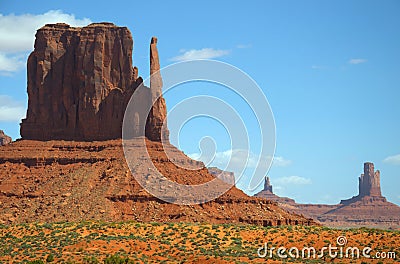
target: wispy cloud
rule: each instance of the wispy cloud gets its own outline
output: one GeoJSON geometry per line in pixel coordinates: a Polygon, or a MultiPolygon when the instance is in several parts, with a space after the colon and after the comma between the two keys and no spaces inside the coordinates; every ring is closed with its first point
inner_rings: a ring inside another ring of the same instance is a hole
{"type": "MultiPolygon", "coordinates": [[[[258,166],[262,166],[266,167],[269,161],[270,162],[273,157],[262,157],[261,160],[259,155],[247,150],[243,149],[234,149],[220,152],[216,152],[213,157],[203,156],[199,153],[192,153],[187,155],[193,159],[202,161],[206,163],[208,161],[212,161],[212,165],[222,168],[226,167],[229,163],[232,168],[238,167],[241,168],[245,163],[247,168],[255,168],[258,166]],[[260,164],[258,163],[260,159],[260,164]]],[[[281,156],[275,156],[272,161],[272,165],[278,167],[285,167],[290,165],[293,162],[281,156]]]]}
{"type": "Polygon", "coordinates": [[[279,192],[284,191],[284,188],[281,186],[277,186],[273,185],[274,194],[275,192],[279,192]]]}
{"type": "Polygon", "coordinates": [[[206,149],[203,149],[203,154],[197,153],[188,154],[189,157],[196,160],[201,161],[208,167],[217,167],[226,171],[231,171],[235,173],[237,184],[237,186],[243,190],[246,190],[250,192],[254,191],[263,181],[270,167],[283,167],[288,166],[293,162],[281,156],[260,156],[260,153],[257,154],[245,149],[234,149],[213,153],[213,151],[208,152],[206,149]]]}
{"type": "Polygon", "coordinates": [[[223,169],[235,171],[245,166],[248,168],[252,168],[256,167],[258,162],[255,154],[244,149],[235,149],[231,150],[228,150],[220,152],[203,154],[197,153],[189,154],[187,155],[193,159],[202,161],[208,166],[212,165],[223,169]],[[209,163],[211,162],[211,164],[206,164],[209,163]]]}
{"type": "Polygon", "coordinates": [[[88,18],[78,19],[72,14],[67,14],[60,10],[51,10],[42,14],[26,14],[18,15],[12,14],[6,15],[0,14],[0,51],[7,52],[17,52],[29,50],[33,48],[34,38],[36,30],[46,24],[51,23],[63,22],[71,25],[72,26],[83,26],[92,22],[88,18]]]}
{"type": "Polygon", "coordinates": [[[357,58],[353,58],[349,60],[348,63],[351,64],[355,65],[358,64],[366,63],[367,61],[367,59],[357,58]]]}
{"type": "Polygon", "coordinates": [[[395,155],[391,156],[390,156],[384,159],[383,162],[386,163],[394,165],[400,165],[400,154],[395,155]]]}
{"type": "Polygon", "coordinates": [[[245,49],[253,47],[252,46],[252,44],[239,44],[235,47],[239,49],[245,49]]]}
{"type": "Polygon", "coordinates": [[[291,165],[292,161],[284,158],[285,157],[279,156],[275,156],[273,160],[273,165],[279,167],[285,167],[291,165]]]}
{"type": "MultiPolygon", "coordinates": [[[[355,65],[360,64],[366,63],[368,61],[367,59],[359,58],[352,58],[347,61],[347,64],[355,65]]],[[[321,65],[315,64],[311,66],[311,69],[316,70],[327,70],[327,69],[331,70],[331,69],[335,70],[336,68],[331,65],[325,66],[327,65],[321,65]]]]}
{"type": "Polygon", "coordinates": [[[25,63],[26,55],[20,54],[6,54],[2,52],[0,52],[0,74],[3,75],[8,75],[13,72],[15,72],[21,69],[25,66],[25,63]]]}
{"type": "Polygon", "coordinates": [[[17,71],[24,67],[27,55],[27,52],[33,49],[36,30],[46,24],[51,23],[63,22],[71,25],[72,26],[83,26],[92,22],[88,18],[78,19],[72,14],[67,14],[60,10],[51,10],[42,14],[23,14],[19,15],[11,14],[8,15],[0,14],[0,74],[9,74],[17,71]]]}
{"type": "Polygon", "coordinates": [[[195,49],[187,50],[180,50],[181,55],[179,55],[170,59],[172,61],[183,61],[201,59],[211,59],[221,57],[229,54],[231,50],[227,50],[208,48],[205,48],[197,50],[195,49]]]}
{"type": "Polygon", "coordinates": [[[24,118],[26,114],[26,110],[25,106],[23,102],[14,100],[12,97],[5,95],[0,95],[0,121],[19,121],[23,118],[24,118]]]}
{"type": "Polygon", "coordinates": [[[311,179],[298,176],[288,176],[286,177],[281,177],[274,180],[274,183],[281,185],[307,185],[312,183],[311,179]]]}

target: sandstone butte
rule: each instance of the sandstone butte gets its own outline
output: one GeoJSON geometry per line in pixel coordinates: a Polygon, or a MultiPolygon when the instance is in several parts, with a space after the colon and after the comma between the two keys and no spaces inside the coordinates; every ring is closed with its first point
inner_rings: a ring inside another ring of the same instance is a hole
{"type": "MultiPolygon", "coordinates": [[[[276,202],[248,196],[235,187],[213,201],[197,205],[183,205],[169,204],[147,193],[137,182],[127,166],[122,149],[121,134],[122,119],[126,105],[131,95],[143,81],[138,75],[138,69],[132,65],[133,40],[130,31],[125,27],[118,27],[110,23],[94,23],[82,28],[72,27],[66,24],[49,24],[39,29],[36,34],[35,47],[28,60],[28,106],[27,117],[21,122],[21,133],[22,139],[0,148],[0,221],[4,223],[16,223],[38,221],[50,222],[91,220],[118,221],[128,220],[141,221],[173,221],[220,223],[246,223],[267,226],[290,224],[312,225],[316,224],[313,220],[281,209],[276,202]]],[[[155,101],[147,118],[135,115],[135,121],[145,124],[145,139],[151,160],[143,159],[140,150],[134,153],[138,165],[134,173],[152,179],[153,171],[149,169],[151,162],[166,177],[179,183],[190,184],[200,184],[215,178],[202,163],[192,160],[168,142],[163,145],[160,141],[161,137],[168,138],[168,130],[162,124],[166,117],[165,101],[162,96],[155,101]],[[194,164],[202,169],[190,170],[176,166],[177,162],[183,164],[194,164]]],[[[150,72],[152,76],[149,88],[143,92],[137,104],[146,104],[161,95],[162,81],[159,72],[159,60],[156,38],[152,38],[150,45],[150,72]]],[[[137,140],[144,140],[139,132],[137,140]]]]}
{"type": "Polygon", "coordinates": [[[209,172],[209,173],[218,178],[224,182],[229,183],[227,184],[234,185],[235,183],[235,177],[233,172],[225,171],[220,169],[216,167],[209,167],[207,168],[209,172]]]}
{"type": "Polygon", "coordinates": [[[338,204],[334,205],[318,204],[298,204],[292,199],[285,197],[280,197],[274,194],[268,177],[266,178],[264,188],[261,192],[257,193],[254,197],[259,197],[278,202],[278,204],[291,212],[299,213],[312,218],[327,226],[336,227],[357,227],[362,226],[369,227],[400,229],[400,207],[395,204],[389,202],[381,195],[380,178],[380,171],[375,171],[374,164],[367,161],[364,165],[364,172],[359,178],[359,194],[347,200],[343,200],[338,204]]]}
{"type": "Polygon", "coordinates": [[[6,145],[11,143],[12,141],[11,137],[7,136],[2,129],[1,131],[0,129],[0,146],[6,145]]]}

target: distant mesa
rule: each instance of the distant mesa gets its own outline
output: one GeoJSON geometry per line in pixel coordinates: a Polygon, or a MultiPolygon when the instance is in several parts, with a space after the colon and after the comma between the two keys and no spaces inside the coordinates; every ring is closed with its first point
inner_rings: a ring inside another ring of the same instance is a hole
{"type": "Polygon", "coordinates": [[[279,205],[288,211],[300,214],[317,220],[326,226],[340,227],[363,226],[385,228],[400,228],[400,207],[387,201],[381,194],[380,179],[380,171],[374,169],[374,164],[367,161],[364,165],[364,172],[359,178],[359,194],[349,199],[340,201],[340,204],[333,205],[321,204],[301,204],[297,203],[292,199],[285,197],[280,197],[272,193],[272,187],[269,181],[269,177],[266,178],[264,189],[254,196],[278,202],[279,205]]]}
{"type": "Polygon", "coordinates": [[[235,176],[233,172],[225,171],[220,169],[216,167],[209,167],[207,168],[209,172],[209,173],[223,181],[231,185],[235,185],[235,176]]]}
{"type": "Polygon", "coordinates": [[[352,225],[374,226],[386,228],[400,228],[400,207],[395,204],[389,202],[381,195],[380,180],[380,172],[374,170],[374,164],[370,162],[366,162],[364,165],[364,172],[359,178],[359,194],[347,200],[342,200],[337,207],[324,213],[318,217],[318,220],[323,223],[331,223],[333,224],[345,222],[352,225]]]}
{"type": "MultiPolygon", "coordinates": [[[[71,27],[65,23],[49,24],[37,30],[34,51],[30,54],[27,65],[28,75],[28,85],[27,89],[29,99],[26,119],[22,120],[20,132],[23,139],[40,140],[75,140],[82,141],[105,140],[121,138],[122,132],[122,122],[127,104],[133,93],[143,82],[142,78],[138,76],[138,68],[132,66],[132,59],[133,41],[131,33],[126,27],[118,27],[111,23],[104,22],[91,24],[85,27],[71,27]]],[[[166,127],[162,125],[166,115],[166,106],[161,94],[162,85],[156,38],[152,38],[150,46],[150,74],[154,74],[151,79],[150,89],[143,89],[138,97],[137,104],[148,105],[155,101],[148,116],[135,115],[135,121],[146,127],[145,136],[139,130],[135,136],[144,136],[153,141],[161,141],[161,135],[168,139],[168,131],[166,127]],[[154,96],[161,96],[157,101],[154,96]]]]}
{"type": "Polygon", "coordinates": [[[0,146],[3,146],[11,143],[12,142],[12,138],[6,135],[3,130],[0,130],[0,146]]]}

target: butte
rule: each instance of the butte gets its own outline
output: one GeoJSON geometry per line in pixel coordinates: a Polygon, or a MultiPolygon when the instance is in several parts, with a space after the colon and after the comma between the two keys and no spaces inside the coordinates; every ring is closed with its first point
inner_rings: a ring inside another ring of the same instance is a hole
{"type": "MultiPolygon", "coordinates": [[[[66,24],[49,24],[37,30],[34,50],[30,55],[27,63],[28,95],[29,100],[26,118],[21,123],[21,139],[0,148],[0,222],[7,223],[73,221],[91,220],[114,221],[131,220],[135,221],[233,223],[244,223],[268,226],[290,224],[313,225],[314,221],[296,214],[287,212],[279,207],[276,202],[250,197],[235,187],[213,201],[195,205],[170,204],[151,195],[140,186],[128,168],[122,148],[121,133],[125,108],[132,94],[144,81],[138,74],[138,68],[132,65],[133,38],[128,28],[115,26],[111,23],[95,23],[84,27],[71,27],[66,24]]],[[[215,178],[202,163],[191,159],[171,144],[160,142],[163,137],[168,139],[168,129],[163,124],[167,115],[165,101],[161,95],[162,79],[158,72],[160,67],[156,38],[152,38],[150,44],[150,73],[157,77],[151,80],[149,88],[143,90],[138,104],[147,104],[157,97],[148,116],[135,115],[135,123],[145,126],[145,132],[135,131],[132,136],[146,141],[147,147],[151,160],[142,160],[143,153],[136,153],[137,167],[134,173],[151,178],[153,171],[149,170],[150,162],[167,178],[182,184],[201,184],[215,178]],[[201,169],[190,170],[177,166],[176,162],[183,164],[194,164],[201,169]],[[169,157],[164,153],[168,148],[169,157]]]]}

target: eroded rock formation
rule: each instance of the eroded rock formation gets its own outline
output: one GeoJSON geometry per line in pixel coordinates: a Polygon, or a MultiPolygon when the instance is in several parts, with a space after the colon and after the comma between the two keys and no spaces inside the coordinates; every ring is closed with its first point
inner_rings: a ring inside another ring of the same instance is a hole
{"type": "MultiPolygon", "coordinates": [[[[48,140],[56,139],[85,141],[115,139],[121,137],[122,121],[127,104],[132,94],[142,82],[142,78],[138,76],[138,69],[132,65],[132,57],[133,41],[130,31],[125,27],[118,27],[111,23],[94,23],[82,28],[70,26],[62,23],[49,24],[39,29],[36,34],[35,48],[29,57],[27,66],[28,72],[28,94],[29,98],[27,116],[21,123],[21,135],[23,139],[48,140]]],[[[161,131],[158,127],[166,115],[166,108],[164,98],[157,101],[155,109],[149,117],[150,124],[146,126],[146,136],[152,140],[159,140],[161,131]]],[[[162,86],[161,76],[158,72],[159,85],[154,85],[155,92],[146,88],[138,101],[150,104],[153,94],[160,94],[162,86]]],[[[151,65],[159,65],[158,56],[152,56],[151,65]]],[[[151,50],[158,55],[156,45],[152,39],[151,50]]],[[[147,117],[139,116],[137,122],[146,122],[147,117]]],[[[151,66],[152,72],[160,67],[151,66]]],[[[164,133],[168,133],[165,125],[164,133]]]]}
{"type": "Polygon", "coordinates": [[[148,131],[147,137],[151,138],[155,141],[161,141],[163,137],[168,140],[169,136],[169,131],[167,130],[166,119],[166,105],[165,100],[162,96],[162,85],[163,87],[162,78],[160,72],[160,68],[158,52],[157,47],[157,38],[154,36],[151,40],[150,49],[150,77],[151,97],[153,105],[148,116],[146,127],[146,131],[148,131]]]}
{"type": "Polygon", "coordinates": [[[376,196],[381,197],[380,178],[380,172],[379,170],[375,171],[374,168],[374,164],[370,162],[366,162],[365,164],[364,162],[364,174],[362,174],[359,178],[359,196],[376,196]]]}
{"type": "MultiPolygon", "coordinates": [[[[150,185],[159,184],[164,197],[176,197],[176,191],[169,188],[168,183],[160,183],[159,173],[178,184],[199,185],[215,179],[201,162],[191,160],[168,142],[158,142],[168,137],[165,100],[161,96],[162,84],[156,38],[152,38],[150,48],[150,89],[144,89],[136,67],[132,68],[132,38],[128,29],[115,26],[109,23],[97,23],[81,28],[72,28],[65,24],[47,25],[37,31],[35,49],[28,60],[28,86],[29,102],[27,118],[21,124],[22,139],[9,147],[0,149],[0,223],[74,221],[94,219],[112,221],[132,220],[169,222],[174,221],[219,223],[247,223],[267,226],[272,225],[294,224],[313,225],[314,221],[282,210],[275,202],[249,197],[234,186],[215,200],[201,204],[189,205],[170,204],[151,195],[136,181],[136,177],[145,178],[150,185]],[[128,167],[120,139],[106,140],[121,137],[121,128],[124,109],[133,92],[138,111],[129,112],[128,122],[133,120],[132,131],[133,138],[128,143],[134,149],[130,157],[136,166],[132,172],[128,167]],[[143,116],[142,110],[147,107],[151,110],[147,116],[143,116]],[[184,169],[195,165],[198,170],[184,169]],[[143,136],[143,130],[147,139],[134,136],[143,136]],[[147,148],[141,148],[144,140],[147,148]]],[[[227,184],[219,180],[217,184],[210,186],[206,193],[195,193],[187,190],[179,195],[191,199],[201,196],[211,196],[219,191],[218,184],[227,184]]]]}
{"type": "Polygon", "coordinates": [[[366,162],[364,165],[364,172],[359,178],[359,193],[358,195],[346,200],[342,200],[337,207],[324,213],[318,217],[318,220],[324,223],[335,224],[345,223],[348,225],[374,226],[386,228],[390,227],[399,228],[400,226],[400,207],[387,201],[386,198],[381,195],[380,180],[380,172],[374,170],[374,164],[370,162],[366,162]]]}
{"type": "Polygon", "coordinates": [[[208,171],[214,176],[227,183],[231,185],[235,185],[235,177],[234,172],[226,171],[220,169],[216,167],[208,167],[208,171]]]}
{"type": "Polygon", "coordinates": [[[274,201],[279,203],[285,206],[293,204],[295,204],[295,202],[294,200],[287,197],[280,197],[273,193],[273,188],[270,182],[270,178],[267,176],[266,175],[264,185],[264,189],[258,193],[254,195],[256,197],[265,198],[265,199],[274,201]]]}
{"type": "Polygon", "coordinates": [[[374,171],[374,164],[370,162],[364,162],[364,172],[359,178],[359,193],[358,195],[346,200],[342,200],[341,203],[345,205],[361,200],[366,199],[384,202],[386,202],[386,198],[381,195],[380,178],[380,170],[374,171]]]}
{"type": "Polygon", "coordinates": [[[12,142],[12,138],[6,135],[3,130],[0,130],[0,146],[6,145],[12,142]]]}
{"type": "Polygon", "coordinates": [[[264,191],[270,192],[273,193],[272,184],[271,186],[269,177],[266,177],[266,179],[264,185],[264,191]]]}
{"type": "MultiPolygon", "coordinates": [[[[5,148],[0,149],[0,223],[16,223],[37,221],[44,222],[77,221],[95,219],[105,221],[124,221],[128,220],[149,222],[150,221],[167,222],[246,223],[266,226],[295,224],[310,225],[316,224],[312,220],[284,211],[274,202],[248,196],[237,188],[233,187],[217,199],[202,204],[188,205],[170,204],[153,196],[143,189],[130,172],[123,153],[121,140],[114,140],[94,142],[59,141],[42,141],[20,140],[5,148]]],[[[150,168],[152,163],[167,178],[181,184],[198,185],[215,179],[200,162],[192,160],[172,145],[147,140],[147,150],[138,147],[132,157],[138,165],[135,169],[135,175],[141,177],[146,176],[150,182],[157,183],[156,171],[150,168]],[[194,164],[202,169],[194,170],[184,168],[194,164]],[[146,150],[152,160],[143,159],[146,150]],[[165,151],[168,147],[168,157],[165,151]]],[[[174,196],[174,190],[169,190],[167,185],[162,185],[168,195],[174,196]]],[[[132,144],[141,145],[142,138],[132,139],[132,144]]],[[[209,194],[218,189],[214,185],[210,187],[209,194]]],[[[184,193],[188,196],[196,196],[196,193],[184,193]]]]}
{"type": "Polygon", "coordinates": [[[395,204],[389,202],[381,195],[380,180],[380,172],[374,170],[374,164],[367,161],[364,165],[364,172],[359,178],[359,194],[349,199],[340,201],[340,204],[331,205],[323,204],[300,204],[291,199],[284,197],[280,197],[272,193],[272,187],[269,182],[269,178],[267,177],[263,190],[254,196],[278,202],[279,205],[288,211],[304,215],[319,221],[325,225],[335,227],[357,227],[362,226],[384,228],[400,228],[400,207],[395,204]]]}

